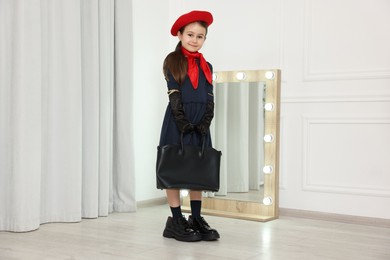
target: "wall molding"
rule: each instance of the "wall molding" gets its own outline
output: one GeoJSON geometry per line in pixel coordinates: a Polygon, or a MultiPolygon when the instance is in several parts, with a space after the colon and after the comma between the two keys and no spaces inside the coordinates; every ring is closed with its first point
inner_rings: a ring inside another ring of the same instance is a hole
{"type": "Polygon", "coordinates": [[[365,95],[345,96],[338,95],[318,96],[294,96],[290,95],[290,96],[286,95],[281,97],[281,103],[327,103],[350,102],[390,102],[390,95],[365,95]]]}
{"type": "Polygon", "coordinates": [[[279,166],[279,189],[282,190],[286,190],[287,188],[287,180],[289,180],[285,177],[288,175],[285,170],[289,168],[285,166],[285,162],[283,159],[283,158],[287,158],[284,151],[287,149],[283,149],[283,146],[285,138],[284,139],[285,133],[284,134],[285,126],[285,117],[281,115],[280,118],[280,139],[279,146],[280,144],[279,151],[280,155],[279,166]]]}
{"type": "Polygon", "coordinates": [[[361,115],[357,117],[354,115],[349,116],[325,115],[320,114],[318,115],[311,114],[311,115],[302,115],[302,132],[303,136],[302,141],[302,165],[303,169],[302,180],[302,190],[305,191],[333,193],[368,196],[385,197],[390,197],[390,188],[385,188],[387,189],[361,186],[346,186],[334,184],[330,185],[329,184],[311,183],[310,180],[311,170],[309,164],[311,160],[310,141],[311,143],[311,126],[318,124],[328,125],[331,124],[335,125],[346,124],[357,124],[384,125],[382,124],[390,125],[390,117],[373,117],[369,115],[361,115]]]}
{"type": "MultiPolygon", "coordinates": [[[[285,59],[286,47],[284,43],[285,35],[285,24],[284,26],[285,18],[285,0],[280,0],[279,5],[280,3],[280,10],[279,15],[280,13],[280,18],[279,23],[280,21],[279,40],[279,55],[278,59],[279,63],[279,68],[282,72],[283,74],[283,70],[285,67],[285,59]]],[[[283,75],[282,73],[281,82],[284,83],[286,82],[284,78],[283,80],[283,75]]]]}
{"type": "Polygon", "coordinates": [[[292,217],[319,220],[337,222],[343,223],[363,225],[381,227],[390,228],[390,219],[377,218],[357,216],[340,214],[313,211],[294,209],[284,208],[280,208],[279,211],[280,217],[285,217],[283,216],[292,217]]]}
{"type": "Polygon", "coordinates": [[[155,206],[168,204],[167,199],[165,196],[164,197],[160,197],[152,199],[139,201],[135,202],[137,203],[137,208],[143,208],[155,206]]]}
{"type": "Polygon", "coordinates": [[[312,66],[311,61],[312,40],[313,36],[311,28],[312,28],[313,9],[312,7],[314,0],[305,0],[303,33],[304,37],[303,64],[303,81],[317,81],[340,80],[350,80],[373,79],[379,79],[390,78],[390,68],[378,68],[350,69],[338,70],[332,69],[319,71],[313,70],[312,66]]]}

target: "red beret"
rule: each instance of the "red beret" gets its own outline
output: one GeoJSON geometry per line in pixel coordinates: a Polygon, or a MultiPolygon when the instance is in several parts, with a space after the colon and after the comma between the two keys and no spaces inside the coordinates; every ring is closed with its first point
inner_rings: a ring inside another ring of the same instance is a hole
{"type": "Polygon", "coordinates": [[[177,33],[180,29],[188,24],[193,23],[191,22],[201,21],[205,22],[208,26],[212,24],[213,20],[213,17],[211,13],[206,11],[201,11],[195,10],[180,16],[173,25],[171,29],[171,33],[173,36],[177,36],[177,33]]]}

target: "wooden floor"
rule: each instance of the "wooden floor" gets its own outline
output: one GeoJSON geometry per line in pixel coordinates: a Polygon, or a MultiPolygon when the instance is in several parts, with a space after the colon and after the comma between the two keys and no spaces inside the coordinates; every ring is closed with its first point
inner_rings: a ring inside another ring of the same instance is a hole
{"type": "Polygon", "coordinates": [[[185,243],[162,237],[162,233],[169,210],[167,205],[161,205],[152,207],[140,208],[137,213],[116,213],[106,217],[95,219],[85,219],[80,223],[54,223],[42,225],[39,230],[25,233],[0,232],[0,260],[17,259],[29,260],[58,259],[94,259],[160,259],[221,259],[302,260],[332,259],[347,260],[372,260],[377,259],[390,260],[390,228],[377,227],[336,222],[287,217],[264,223],[217,217],[205,216],[206,220],[221,233],[220,241],[206,242],[185,243]]]}

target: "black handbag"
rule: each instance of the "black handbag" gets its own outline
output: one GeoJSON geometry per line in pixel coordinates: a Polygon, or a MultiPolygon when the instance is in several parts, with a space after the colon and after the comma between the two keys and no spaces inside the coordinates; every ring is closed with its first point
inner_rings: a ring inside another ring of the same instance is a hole
{"type": "Polygon", "coordinates": [[[204,147],[205,139],[203,135],[201,146],[183,145],[183,136],[181,136],[181,144],[166,145],[157,147],[156,177],[157,187],[159,189],[182,189],[208,191],[219,191],[220,182],[220,161],[222,153],[211,147],[204,147]]]}

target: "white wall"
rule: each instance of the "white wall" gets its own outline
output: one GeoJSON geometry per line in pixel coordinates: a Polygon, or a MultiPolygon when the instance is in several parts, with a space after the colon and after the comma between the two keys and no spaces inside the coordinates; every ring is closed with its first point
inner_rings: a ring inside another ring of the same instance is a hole
{"type": "Polygon", "coordinates": [[[252,0],[239,1],[235,0],[213,1],[202,0],[196,1],[194,0],[190,1],[170,0],[171,12],[171,25],[179,15],[192,10],[208,10],[213,14],[214,22],[209,28],[207,39],[201,51],[209,62],[214,66],[214,70],[256,69],[267,68],[279,68],[281,54],[280,51],[280,41],[281,5],[280,1],[252,0]]]}
{"type": "Polygon", "coordinates": [[[283,71],[282,102],[282,169],[280,197],[280,207],[381,218],[390,218],[390,182],[390,50],[390,33],[388,29],[390,22],[390,2],[382,0],[334,1],[306,0],[308,1],[283,1],[282,51],[283,55],[281,66],[283,71]]]}
{"type": "MultiPolygon", "coordinates": [[[[314,0],[276,1],[254,0],[235,1],[231,0],[219,1],[195,0],[143,1],[137,0],[134,7],[135,17],[136,87],[147,84],[149,91],[158,89],[157,84],[164,84],[160,71],[162,59],[177,43],[169,34],[169,28],[178,15],[194,9],[212,11],[216,22],[209,28],[209,35],[202,51],[207,59],[214,65],[214,70],[261,69],[278,68],[282,70],[282,90],[280,207],[287,208],[390,219],[390,173],[390,47],[390,33],[388,29],[390,8],[390,2],[385,0],[351,0],[337,1],[314,0]],[[146,35],[139,27],[144,21],[148,30],[154,27],[153,35],[146,35]],[[146,60],[144,47],[153,48],[155,55],[146,60]],[[142,11],[146,12],[153,1],[153,15],[146,18],[142,11]],[[145,80],[146,71],[152,71],[153,78],[145,80]],[[138,67],[139,60],[148,63],[138,67]],[[157,34],[159,41],[153,40],[157,34]]],[[[148,140],[148,146],[141,155],[137,155],[137,186],[147,190],[137,191],[137,201],[160,196],[154,190],[154,165],[149,166],[147,162],[155,157],[148,149],[157,143],[163,113],[166,103],[165,97],[159,93],[155,97],[155,107],[147,112],[147,119],[153,121],[143,123],[136,131],[137,148],[141,143],[141,133],[147,132],[146,136],[156,136],[155,140],[148,140]]],[[[136,113],[140,112],[148,105],[136,100],[136,113]]],[[[146,118],[139,115],[141,121],[146,118]]]]}
{"type": "Polygon", "coordinates": [[[169,32],[170,28],[169,19],[169,8],[168,1],[162,0],[157,1],[151,0],[134,0],[133,3],[134,62],[134,80],[133,84],[134,88],[134,136],[135,158],[136,188],[136,201],[143,201],[165,196],[164,192],[156,189],[155,174],[155,164],[157,149],[163,117],[168,100],[166,93],[166,84],[162,72],[162,64],[165,57],[169,51],[169,32]]]}

